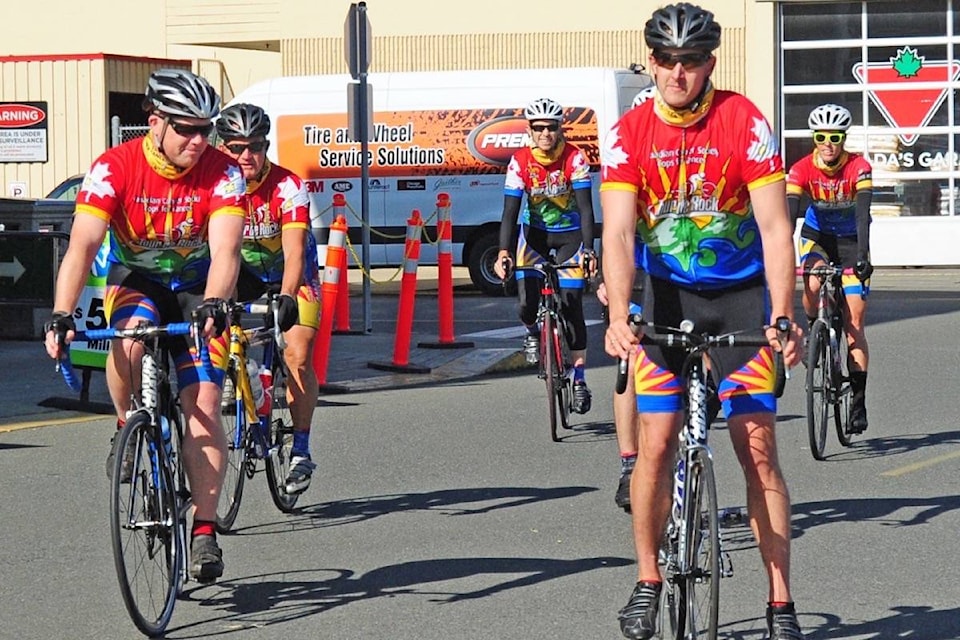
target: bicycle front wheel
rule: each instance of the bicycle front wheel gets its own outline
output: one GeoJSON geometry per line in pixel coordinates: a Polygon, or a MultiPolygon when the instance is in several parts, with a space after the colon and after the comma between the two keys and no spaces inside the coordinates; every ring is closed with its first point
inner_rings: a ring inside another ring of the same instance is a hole
{"type": "Polygon", "coordinates": [[[681,575],[679,618],[683,620],[682,634],[676,637],[716,640],[718,623],[720,564],[720,545],[718,513],[715,479],[711,459],[705,455],[696,455],[690,467],[690,490],[683,532],[687,541],[687,570],[681,575]]]}
{"type": "Polygon", "coordinates": [[[836,393],[834,408],[834,420],[838,439],[842,446],[849,447],[852,443],[852,436],[848,431],[850,411],[850,403],[852,391],[849,373],[849,348],[845,332],[840,328],[837,332],[838,350],[838,367],[835,367],[834,376],[834,386],[836,393]]]}
{"type": "Polygon", "coordinates": [[[272,407],[270,423],[268,427],[268,441],[269,449],[265,456],[266,469],[270,494],[276,507],[286,514],[294,510],[299,494],[289,494],[286,490],[286,479],[290,471],[294,427],[287,396],[287,375],[278,353],[273,368],[272,407]]]}
{"type": "Polygon", "coordinates": [[[559,439],[557,430],[558,420],[559,366],[556,338],[557,333],[554,317],[548,312],[543,318],[541,324],[541,360],[546,388],[551,440],[558,443],[559,439]]]}
{"type": "Polygon", "coordinates": [[[221,408],[221,423],[227,442],[227,454],[225,475],[218,502],[216,528],[219,533],[228,533],[232,528],[238,514],[245,482],[248,459],[246,419],[244,403],[238,381],[238,369],[232,361],[225,375],[225,387],[233,390],[232,396],[225,396],[221,408]]]}
{"type": "Polygon", "coordinates": [[[812,455],[817,460],[823,460],[830,400],[831,370],[828,327],[821,320],[817,320],[811,328],[808,345],[806,381],[808,437],[812,455]]]}
{"type": "Polygon", "coordinates": [[[554,334],[554,341],[558,375],[556,387],[556,398],[561,427],[565,429],[570,429],[570,414],[572,403],[572,385],[568,373],[570,362],[569,350],[567,346],[567,339],[566,322],[560,316],[556,321],[556,328],[554,334]]]}
{"type": "Polygon", "coordinates": [[[171,618],[180,582],[180,571],[184,550],[176,530],[178,511],[172,472],[155,445],[157,441],[147,413],[138,412],[133,414],[119,434],[111,484],[110,510],[112,546],[117,576],[123,600],[130,617],[141,632],[152,637],[162,635],[171,618]]]}

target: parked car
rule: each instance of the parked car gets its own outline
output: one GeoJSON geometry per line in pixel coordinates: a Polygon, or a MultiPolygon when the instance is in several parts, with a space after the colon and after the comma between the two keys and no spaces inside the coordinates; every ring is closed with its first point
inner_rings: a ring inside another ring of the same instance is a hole
{"type": "Polygon", "coordinates": [[[84,178],[84,174],[78,174],[68,178],[60,183],[46,195],[46,199],[51,199],[75,201],[81,186],[84,178]]]}

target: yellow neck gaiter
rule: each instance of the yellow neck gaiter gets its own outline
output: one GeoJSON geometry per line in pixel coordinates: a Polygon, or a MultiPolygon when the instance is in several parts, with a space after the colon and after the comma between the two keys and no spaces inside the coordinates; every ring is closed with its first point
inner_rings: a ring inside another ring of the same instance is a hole
{"type": "Polygon", "coordinates": [[[849,158],[849,154],[846,150],[842,151],[838,160],[832,165],[827,164],[821,157],[818,150],[814,148],[813,155],[813,162],[814,166],[828,175],[831,176],[835,174],[841,170],[847,162],[849,158]]]}
{"type": "Polygon", "coordinates": [[[660,119],[669,125],[687,128],[699,122],[707,113],[711,107],[714,95],[714,88],[708,79],[703,97],[694,109],[676,109],[665,103],[658,90],[654,96],[654,110],[660,119]]]}
{"type": "Polygon", "coordinates": [[[553,150],[549,152],[544,152],[531,141],[531,151],[534,159],[542,165],[546,166],[551,164],[557,160],[561,155],[565,146],[565,141],[561,138],[557,143],[553,150]]]}
{"type": "Polygon", "coordinates": [[[264,159],[264,165],[257,177],[247,182],[246,194],[253,194],[266,179],[270,171],[271,165],[269,159],[264,159]]]}
{"type": "Polygon", "coordinates": [[[153,140],[152,133],[148,132],[148,134],[143,138],[142,149],[148,164],[161,176],[167,179],[175,179],[186,174],[190,170],[181,168],[171,163],[161,151],[156,146],[153,140]]]}

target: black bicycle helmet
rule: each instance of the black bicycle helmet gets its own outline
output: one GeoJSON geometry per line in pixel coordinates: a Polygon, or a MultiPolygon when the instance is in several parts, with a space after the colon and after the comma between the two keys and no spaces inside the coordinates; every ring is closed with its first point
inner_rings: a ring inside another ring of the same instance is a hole
{"type": "Polygon", "coordinates": [[[207,80],[185,69],[160,69],[151,73],[147,84],[143,106],[145,111],[159,113],[166,116],[193,118],[211,120],[219,114],[220,98],[207,80]]]}
{"type": "Polygon", "coordinates": [[[224,140],[240,138],[257,138],[266,137],[270,130],[270,118],[260,106],[244,103],[239,103],[227,107],[223,109],[216,123],[216,130],[219,137],[224,140]]]}
{"type": "Polygon", "coordinates": [[[714,13],[692,4],[684,2],[666,6],[654,12],[651,18],[645,25],[644,34],[646,45],[653,50],[669,48],[694,49],[710,52],[720,45],[721,27],[714,19],[714,13]]]}

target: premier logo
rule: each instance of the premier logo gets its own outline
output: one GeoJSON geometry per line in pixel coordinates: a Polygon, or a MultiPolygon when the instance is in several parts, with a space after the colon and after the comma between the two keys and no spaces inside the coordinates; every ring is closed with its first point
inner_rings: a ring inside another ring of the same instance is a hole
{"type": "Polygon", "coordinates": [[[529,145],[530,139],[527,130],[527,122],[522,116],[506,116],[487,121],[483,123],[471,131],[467,138],[467,146],[471,154],[480,161],[497,166],[507,166],[515,151],[529,145]]]}

